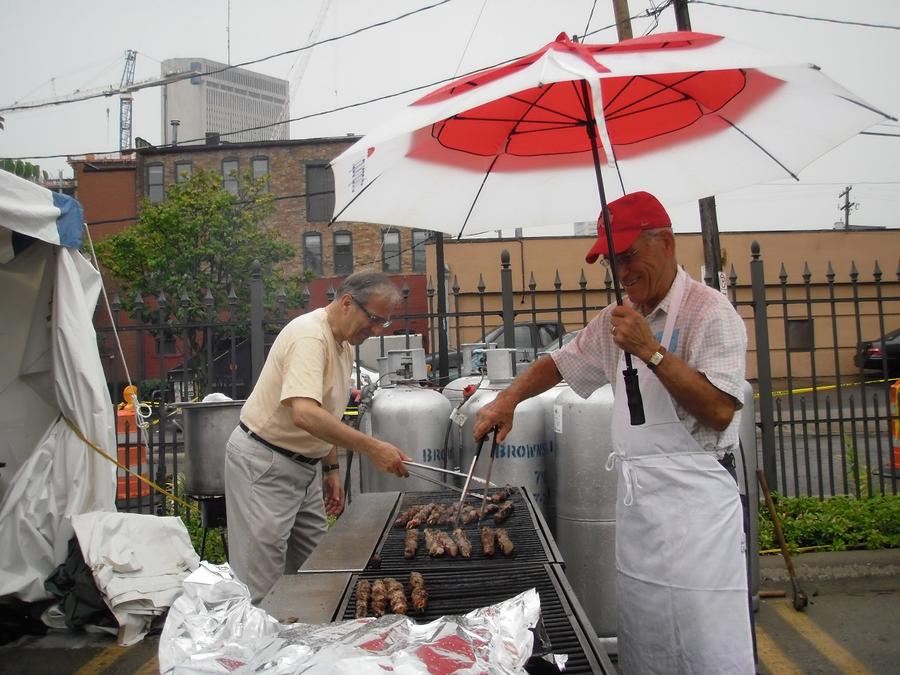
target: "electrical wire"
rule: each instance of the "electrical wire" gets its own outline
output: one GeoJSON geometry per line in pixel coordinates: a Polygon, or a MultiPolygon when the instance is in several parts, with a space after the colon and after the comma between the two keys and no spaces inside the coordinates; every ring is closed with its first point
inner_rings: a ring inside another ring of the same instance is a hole
{"type": "MultiPolygon", "coordinates": [[[[186,73],[182,76],[162,82],[139,83],[127,88],[129,92],[166,85],[185,79],[210,76],[234,69],[263,62],[357,35],[370,30],[381,27],[448,3],[454,0],[440,0],[433,4],[418,8],[392,18],[371,24],[340,35],[327,38],[293,49],[251,60],[200,73],[196,72],[186,73]]],[[[113,90],[105,90],[69,100],[55,101],[0,107],[0,112],[13,112],[51,106],[62,105],[97,98],[110,96],[121,92],[113,90]]]]}
{"type": "Polygon", "coordinates": [[[842,19],[834,19],[830,18],[796,14],[756,8],[738,6],[704,0],[688,0],[689,4],[698,4],[716,7],[756,13],[813,21],[832,23],[836,24],[874,28],[896,30],[900,30],[900,26],[853,21],[842,19]]]}

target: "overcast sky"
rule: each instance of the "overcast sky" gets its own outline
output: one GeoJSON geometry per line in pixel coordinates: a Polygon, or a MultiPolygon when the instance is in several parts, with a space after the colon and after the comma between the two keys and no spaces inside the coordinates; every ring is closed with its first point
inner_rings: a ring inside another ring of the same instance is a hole
{"type": "MultiPolygon", "coordinates": [[[[613,25],[612,0],[421,0],[164,0],[128,3],[110,0],[81,2],[0,0],[0,61],[0,106],[39,100],[119,83],[126,49],[138,50],[135,82],[160,77],[160,61],[176,57],[202,57],[229,63],[236,64],[304,46],[313,36],[322,41],[432,5],[439,6],[313,49],[264,61],[248,68],[292,81],[291,117],[314,116],[291,124],[291,139],[367,132],[397,108],[422,95],[422,90],[336,113],[314,114],[415,88],[534,51],[563,32],[580,35],[613,25]]],[[[784,54],[787,62],[808,61],[820,66],[826,74],[879,109],[900,118],[900,30],[835,23],[840,21],[900,27],[900,0],[720,0],[724,4],[833,20],[829,22],[744,11],[708,3],[689,4],[693,30],[721,34],[784,54]]],[[[851,224],[900,228],[900,137],[860,135],[802,171],[800,183],[767,184],[717,196],[719,230],[831,228],[841,217],[838,194],[850,184],[852,200],[861,205],[851,213],[851,224]]],[[[64,159],[38,156],[115,151],[118,147],[118,98],[102,98],[30,111],[4,113],[6,130],[0,131],[0,157],[30,157],[53,175],[72,175],[64,159]]],[[[136,92],[133,107],[133,134],[158,144],[161,136],[159,88],[136,92]]],[[[679,231],[699,231],[696,203],[668,206],[679,231]]],[[[628,0],[631,16],[642,15],[665,0],[628,0]]],[[[655,32],[676,30],[673,9],[662,11],[655,32]]],[[[645,16],[632,21],[635,37],[652,29],[655,22],[645,16]]],[[[591,35],[588,42],[616,42],[614,27],[591,35]]],[[[900,123],[889,123],[871,130],[900,136],[900,123]]]]}

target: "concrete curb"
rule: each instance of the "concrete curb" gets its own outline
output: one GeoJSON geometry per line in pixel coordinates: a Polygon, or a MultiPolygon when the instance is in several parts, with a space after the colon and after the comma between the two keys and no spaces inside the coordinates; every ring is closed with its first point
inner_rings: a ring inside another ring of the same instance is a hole
{"type": "MultiPolygon", "coordinates": [[[[809,580],[833,580],[896,576],[900,583],[900,549],[886,549],[873,551],[820,552],[800,554],[791,557],[798,578],[809,580]]],[[[782,555],[772,555],[760,556],[760,581],[784,582],[790,579],[782,555]]]]}

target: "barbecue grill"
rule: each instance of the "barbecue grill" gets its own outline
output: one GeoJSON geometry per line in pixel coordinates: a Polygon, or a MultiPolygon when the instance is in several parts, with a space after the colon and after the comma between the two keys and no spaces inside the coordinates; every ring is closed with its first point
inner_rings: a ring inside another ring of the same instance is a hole
{"type": "MultiPolygon", "coordinates": [[[[372,493],[358,495],[296,575],[284,575],[260,606],[280,621],[297,620],[311,624],[355,618],[355,591],[357,580],[393,577],[406,584],[411,571],[422,573],[429,595],[429,605],[422,615],[409,614],[414,621],[427,622],[444,615],[458,615],[505,600],[532,587],[537,589],[541,600],[541,626],[549,644],[534,650],[568,655],[566,673],[598,673],[612,675],[616,672],[564,574],[564,562],[532,495],[524,488],[517,488],[512,496],[514,506],[512,516],[497,526],[506,528],[516,547],[513,556],[505,556],[498,550],[492,559],[482,555],[478,523],[462,526],[473,545],[472,558],[431,558],[425,550],[423,536],[415,559],[407,561],[403,556],[406,529],[393,527],[395,518],[412,504],[451,503],[459,496],[452,492],[372,493]]],[[[448,525],[434,526],[447,531],[448,525]]]]}

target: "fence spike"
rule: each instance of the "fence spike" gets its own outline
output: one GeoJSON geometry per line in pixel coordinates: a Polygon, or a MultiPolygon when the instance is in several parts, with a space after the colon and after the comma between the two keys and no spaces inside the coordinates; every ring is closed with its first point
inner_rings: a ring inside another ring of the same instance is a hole
{"type": "Polygon", "coordinates": [[[528,286],[531,291],[534,292],[536,288],[536,282],[533,271],[530,274],[530,278],[528,286]]]}
{"type": "Polygon", "coordinates": [[[408,278],[404,276],[404,282],[401,291],[402,295],[404,299],[408,297],[410,293],[410,288],[408,282],[408,278]]]}
{"type": "Polygon", "coordinates": [[[554,285],[554,286],[557,291],[561,288],[561,281],[559,273],[557,268],[555,276],[554,285]]]}
{"type": "Polygon", "coordinates": [[[584,268],[581,268],[581,272],[578,284],[583,291],[586,287],[587,283],[587,279],[584,272],[584,268]]]}
{"type": "Polygon", "coordinates": [[[161,291],[157,297],[157,304],[160,309],[166,309],[168,302],[165,292],[161,291]]]}
{"type": "Polygon", "coordinates": [[[454,274],[452,288],[453,293],[458,296],[460,292],[460,286],[458,282],[458,278],[456,274],[454,274]]]}
{"type": "Polygon", "coordinates": [[[120,311],[121,307],[121,300],[118,291],[113,297],[110,303],[111,309],[116,312],[120,311]]]}
{"type": "Polygon", "coordinates": [[[784,263],[782,261],[779,275],[779,279],[780,279],[782,284],[785,284],[787,280],[788,276],[784,263]]]}
{"type": "Polygon", "coordinates": [[[486,286],[483,279],[483,275],[479,273],[479,279],[478,283],[476,287],[479,292],[479,293],[484,294],[486,287],[486,286]]]}
{"type": "Polygon", "coordinates": [[[851,279],[855,281],[858,277],[858,271],[854,259],[852,262],[851,260],[851,268],[850,275],[851,279]]]}
{"type": "Polygon", "coordinates": [[[141,311],[144,307],[145,303],[142,295],[139,292],[135,294],[135,298],[133,302],[134,307],[137,312],[141,311]]]}
{"type": "Polygon", "coordinates": [[[237,304],[238,298],[233,284],[230,288],[227,298],[228,298],[228,304],[232,306],[237,304]]]}
{"type": "Polygon", "coordinates": [[[811,276],[811,272],[809,267],[808,262],[805,262],[804,267],[804,271],[802,275],[805,282],[808,284],[810,280],[811,276]]]}
{"type": "Polygon", "coordinates": [[[736,286],[737,282],[737,274],[733,262],[730,268],[729,280],[732,287],[736,286]]]}
{"type": "Polygon", "coordinates": [[[203,299],[203,304],[205,308],[206,308],[208,312],[212,310],[214,304],[214,300],[213,296],[209,287],[207,287],[206,292],[203,299]]]}
{"type": "Polygon", "coordinates": [[[873,275],[876,281],[880,281],[882,277],[882,271],[880,267],[877,259],[876,259],[874,268],[873,275]]]}
{"type": "Polygon", "coordinates": [[[433,281],[431,275],[429,275],[427,284],[426,291],[429,297],[433,296],[435,292],[433,281]]]}
{"type": "Polygon", "coordinates": [[[831,262],[829,259],[826,275],[827,280],[828,279],[829,283],[834,283],[835,273],[831,262]]]}

